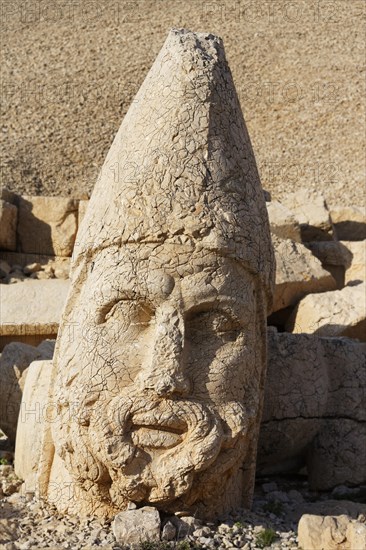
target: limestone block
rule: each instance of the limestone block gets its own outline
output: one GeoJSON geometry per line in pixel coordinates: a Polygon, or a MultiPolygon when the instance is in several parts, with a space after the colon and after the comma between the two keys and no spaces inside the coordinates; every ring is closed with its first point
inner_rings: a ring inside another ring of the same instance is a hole
{"type": "Polygon", "coordinates": [[[305,550],[351,550],[350,544],[347,540],[347,529],[351,519],[347,515],[333,516],[320,516],[305,514],[301,518],[298,527],[298,536],[299,546],[305,550]]]}
{"type": "Polygon", "coordinates": [[[18,210],[16,206],[12,204],[3,200],[0,200],[0,249],[10,250],[12,251],[16,249],[16,233],[18,210]]]}
{"type": "Polygon", "coordinates": [[[61,256],[71,256],[73,249],[77,228],[77,222],[78,200],[57,197],[27,196],[19,198],[18,205],[18,225],[17,229],[18,233],[19,246],[21,252],[61,256]]]}
{"type": "Polygon", "coordinates": [[[300,227],[298,222],[291,211],[278,201],[266,202],[270,225],[271,233],[283,239],[289,239],[297,242],[301,242],[301,238],[300,227]]]}
{"type": "Polygon", "coordinates": [[[366,211],[365,207],[355,206],[339,206],[331,209],[331,218],[335,227],[337,238],[340,240],[351,241],[366,240],[366,211]]]}
{"type": "MultiPolygon", "coordinates": [[[[327,490],[339,485],[338,481],[347,485],[360,485],[366,482],[366,463],[365,459],[366,441],[366,420],[360,421],[344,418],[323,419],[319,430],[308,450],[307,461],[310,487],[315,490],[327,490]]],[[[360,405],[365,415],[364,400],[360,405]]],[[[365,383],[362,388],[365,395],[365,383]]]]}
{"type": "Polygon", "coordinates": [[[366,419],[364,400],[366,385],[366,345],[347,338],[326,338],[313,335],[280,333],[270,327],[268,331],[268,365],[263,413],[259,440],[257,470],[263,474],[296,471],[307,459],[307,468],[314,489],[326,489],[346,483],[353,485],[366,482],[366,475],[364,458],[366,419]]]}
{"type": "Polygon", "coordinates": [[[19,405],[19,413],[17,427],[15,453],[15,461],[14,465],[16,475],[21,479],[25,481],[25,487],[27,491],[36,492],[37,486],[37,474],[39,465],[41,458],[42,440],[47,420],[51,422],[55,412],[55,404],[49,399],[49,389],[51,380],[52,364],[52,360],[39,360],[31,362],[27,370],[27,374],[21,401],[19,405]]]}
{"type": "Polygon", "coordinates": [[[67,295],[69,290],[69,281],[52,279],[39,281],[30,279],[16,285],[3,285],[1,289],[0,334],[6,336],[49,335],[56,335],[58,328],[63,308],[66,302],[67,295]]]}
{"type": "Polygon", "coordinates": [[[71,287],[60,326],[53,364],[54,374],[51,390],[58,404],[58,414],[49,430],[55,453],[44,454],[45,497],[51,502],[53,488],[74,480],[75,498],[53,499],[58,511],[112,518],[131,504],[151,505],[170,515],[179,511],[214,519],[236,508],[251,506],[255,476],[255,459],[262,403],[266,348],[265,337],[266,315],[271,306],[274,280],[274,262],[266,206],[253,153],[221,39],[213,35],[174,29],[169,35],[121,125],[105,161],[77,235],[71,267],[71,287]],[[84,328],[71,342],[65,329],[74,325],[84,328]],[[118,168],[118,178],[112,168],[118,168]]]}
{"type": "Polygon", "coordinates": [[[294,215],[300,226],[302,242],[332,240],[333,238],[333,226],[329,211],[327,207],[325,199],[320,193],[307,189],[301,189],[294,193],[290,193],[282,199],[282,204],[288,208],[294,215]]]}
{"type": "Polygon", "coordinates": [[[158,510],[156,508],[149,506],[145,506],[141,508],[118,513],[115,517],[112,526],[113,532],[117,542],[122,545],[134,545],[136,547],[145,542],[155,542],[160,540],[160,518],[158,510]]]}
{"type": "Polygon", "coordinates": [[[352,521],[348,524],[347,528],[346,537],[350,547],[350,550],[366,550],[366,524],[364,523],[352,521]]]}
{"type": "Polygon", "coordinates": [[[21,399],[24,386],[29,366],[31,362],[39,359],[52,357],[53,351],[54,343],[50,342],[41,345],[36,348],[22,343],[14,342],[5,346],[0,358],[0,392],[1,396],[0,413],[0,428],[8,437],[13,444],[15,442],[16,430],[21,399]]]}
{"type": "Polygon", "coordinates": [[[347,249],[352,256],[352,258],[349,266],[347,267],[345,275],[345,283],[347,284],[354,281],[366,281],[366,240],[362,241],[346,241],[342,243],[347,249]]]}
{"type": "Polygon", "coordinates": [[[274,312],[291,305],[295,305],[299,300],[308,294],[328,291],[336,288],[336,282],[329,272],[322,268],[320,261],[302,244],[287,239],[285,240],[273,236],[272,239],[274,247],[276,260],[276,281],[273,308],[274,312]]]}
{"type": "Polygon", "coordinates": [[[302,299],[288,321],[286,328],[289,332],[300,333],[312,333],[322,336],[346,336],[366,341],[366,302],[365,297],[366,287],[365,282],[354,286],[347,286],[340,290],[315,295],[313,294],[309,295],[302,299]]]}

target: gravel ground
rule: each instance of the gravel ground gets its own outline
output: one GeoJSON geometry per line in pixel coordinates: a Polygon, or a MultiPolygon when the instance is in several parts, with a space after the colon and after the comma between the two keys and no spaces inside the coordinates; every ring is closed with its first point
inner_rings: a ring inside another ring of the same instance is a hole
{"type": "Polygon", "coordinates": [[[216,0],[205,2],[194,0],[101,0],[92,3],[86,0],[22,1],[2,0],[1,39],[2,92],[1,96],[2,184],[20,193],[83,197],[91,191],[106,153],[128,107],[172,26],[216,33],[222,36],[252,140],[264,186],[276,199],[303,186],[322,190],[330,204],[363,204],[365,156],[365,19],[366,5],[363,0],[216,0]]]}
{"type": "MultiPolygon", "coordinates": [[[[262,548],[269,548],[273,550],[294,550],[298,548],[297,531],[298,521],[303,513],[319,513],[319,505],[327,507],[330,499],[342,497],[348,499],[344,506],[355,506],[350,500],[365,502],[366,488],[350,489],[341,487],[330,493],[318,494],[310,491],[304,477],[293,477],[257,480],[253,507],[252,511],[240,510],[235,514],[222,518],[222,522],[205,524],[194,518],[183,518],[189,526],[188,532],[175,532],[168,542],[141,544],[140,550],[156,550],[223,549],[232,550],[239,548],[246,550],[258,550],[262,548]],[[317,512],[312,506],[318,507],[317,512]]],[[[24,493],[11,465],[0,465],[0,550],[41,550],[45,549],[60,550],[78,550],[103,548],[107,550],[125,550],[130,547],[117,542],[110,523],[96,520],[62,516],[54,509],[34,499],[33,493],[24,493]]],[[[366,504],[357,504],[361,513],[358,520],[366,522],[366,504]]],[[[164,518],[164,524],[172,518],[164,518]]],[[[333,509],[336,501],[332,500],[333,509]]]]}

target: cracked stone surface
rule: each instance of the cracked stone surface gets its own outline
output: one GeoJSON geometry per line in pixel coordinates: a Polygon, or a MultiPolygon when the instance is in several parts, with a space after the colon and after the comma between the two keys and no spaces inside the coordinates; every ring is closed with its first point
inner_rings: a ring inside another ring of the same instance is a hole
{"type": "Polygon", "coordinates": [[[51,381],[50,400],[57,403],[58,417],[46,428],[38,477],[40,492],[62,512],[111,517],[133,502],[168,512],[184,511],[207,518],[251,503],[258,432],[263,398],[266,357],[266,314],[270,311],[274,277],[274,261],[266,209],[255,161],[221,40],[211,35],[172,30],[123,122],[106,159],[77,236],[71,271],[71,288],[60,325],[51,381]]]}
{"type": "Polygon", "coordinates": [[[312,335],[279,333],[271,328],[268,332],[268,350],[269,362],[258,452],[258,470],[263,473],[283,472],[298,468],[306,462],[310,484],[314,489],[323,490],[343,484],[357,485],[366,482],[366,468],[364,458],[364,451],[366,447],[366,414],[364,404],[366,384],[366,344],[346,338],[322,338],[312,335]]]}
{"type": "Polygon", "coordinates": [[[289,319],[286,326],[286,330],[295,333],[313,333],[319,336],[346,336],[352,338],[356,338],[362,341],[366,341],[366,306],[365,302],[366,282],[356,281],[341,289],[329,292],[325,292],[317,295],[310,294],[302,299],[289,319]]]}

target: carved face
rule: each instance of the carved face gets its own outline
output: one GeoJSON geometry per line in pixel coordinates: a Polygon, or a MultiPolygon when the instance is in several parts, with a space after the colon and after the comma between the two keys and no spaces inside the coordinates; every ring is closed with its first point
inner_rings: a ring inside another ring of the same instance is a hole
{"type": "Polygon", "coordinates": [[[154,503],[158,506],[173,502],[171,509],[190,505],[223,491],[228,476],[245,462],[250,429],[259,409],[259,388],[262,368],[256,335],[258,303],[254,278],[237,262],[204,250],[194,250],[184,246],[152,244],[107,249],[100,252],[75,284],[74,294],[70,296],[56,353],[58,358],[56,392],[60,415],[52,431],[57,450],[77,483],[100,499],[120,509],[129,501],[154,503]],[[71,327],[75,336],[70,339],[71,327]]]}

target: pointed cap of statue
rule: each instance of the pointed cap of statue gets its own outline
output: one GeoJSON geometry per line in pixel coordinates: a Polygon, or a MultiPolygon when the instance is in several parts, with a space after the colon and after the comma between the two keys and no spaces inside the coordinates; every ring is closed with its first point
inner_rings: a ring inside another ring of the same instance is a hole
{"type": "Polygon", "coordinates": [[[77,237],[74,253],[73,271],[92,260],[95,253],[107,247],[144,243],[186,244],[211,250],[223,256],[229,256],[244,264],[248,270],[260,278],[264,290],[270,302],[273,273],[273,261],[266,207],[253,153],[221,39],[213,35],[173,29],[170,33],[123,121],[106,158],[77,237]]]}

